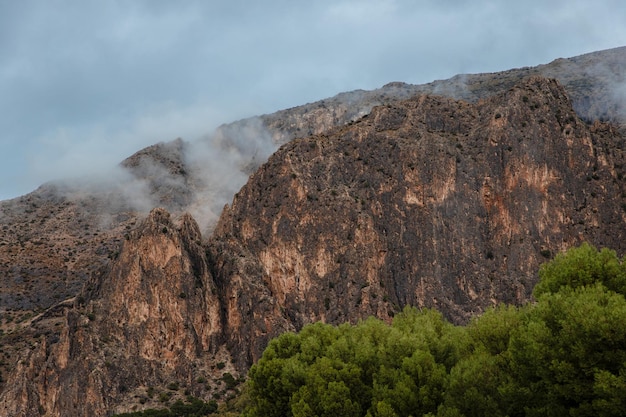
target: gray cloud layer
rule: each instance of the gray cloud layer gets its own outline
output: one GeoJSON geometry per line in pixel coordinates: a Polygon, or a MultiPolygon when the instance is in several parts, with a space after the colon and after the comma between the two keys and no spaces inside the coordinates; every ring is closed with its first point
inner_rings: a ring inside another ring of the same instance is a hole
{"type": "Polygon", "coordinates": [[[621,1],[542,1],[510,2],[491,0],[474,1],[347,0],[246,2],[239,0],[191,1],[175,2],[152,0],[134,1],[0,0],[0,200],[26,193],[48,180],[97,172],[116,163],[143,146],[180,137],[191,140],[206,134],[222,122],[302,104],[356,88],[373,89],[393,80],[421,83],[462,73],[493,71],[548,62],[556,57],[567,57],[626,44],[626,4],[621,1]]]}

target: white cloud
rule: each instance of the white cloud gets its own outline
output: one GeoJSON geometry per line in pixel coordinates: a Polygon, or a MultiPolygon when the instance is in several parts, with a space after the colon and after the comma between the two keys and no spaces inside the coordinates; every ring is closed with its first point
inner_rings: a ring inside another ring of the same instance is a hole
{"type": "Polygon", "coordinates": [[[180,137],[189,140],[193,140],[213,130],[227,116],[206,103],[185,107],[180,106],[175,103],[160,103],[128,120],[122,125],[92,124],[84,126],[67,126],[61,127],[38,138],[34,145],[29,148],[28,157],[28,171],[32,178],[63,179],[106,172],[125,158],[142,148],[158,142],[167,142],[180,137]]]}

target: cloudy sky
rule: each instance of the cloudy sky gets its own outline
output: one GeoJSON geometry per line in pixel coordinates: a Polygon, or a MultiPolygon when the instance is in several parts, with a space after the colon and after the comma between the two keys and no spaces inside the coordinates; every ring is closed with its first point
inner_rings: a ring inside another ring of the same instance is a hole
{"type": "Polygon", "coordinates": [[[222,123],[257,114],[263,114],[332,96],[342,91],[377,88],[391,81],[423,83],[461,73],[490,72],[545,63],[555,59],[626,45],[626,1],[530,0],[517,2],[501,0],[331,0],[308,1],[178,0],[0,0],[0,200],[28,193],[47,180],[91,174],[115,164],[144,146],[181,137],[191,140],[208,133],[222,123]]]}

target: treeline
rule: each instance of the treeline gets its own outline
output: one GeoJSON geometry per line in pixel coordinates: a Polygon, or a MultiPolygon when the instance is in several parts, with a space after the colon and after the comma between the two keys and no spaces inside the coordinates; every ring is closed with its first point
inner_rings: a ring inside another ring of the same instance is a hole
{"type": "Polygon", "coordinates": [[[408,308],[395,317],[391,326],[372,318],[353,326],[346,324],[337,327],[319,323],[306,326],[298,333],[285,333],[271,342],[258,362],[250,369],[248,382],[249,404],[243,415],[250,417],[319,416],[345,417],[356,416],[384,417],[407,416],[621,416],[626,413],[626,268],[613,251],[584,244],[543,265],[539,271],[540,281],[534,289],[535,302],[521,307],[497,306],[465,326],[448,324],[437,311],[408,308]]]}

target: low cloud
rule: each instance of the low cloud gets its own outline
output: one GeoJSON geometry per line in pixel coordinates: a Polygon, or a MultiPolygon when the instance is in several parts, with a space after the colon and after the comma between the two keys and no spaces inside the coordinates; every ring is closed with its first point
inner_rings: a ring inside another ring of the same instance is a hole
{"type": "Polygon", "coordinates": [[[222,126],[211,135],[190,144],[185,154],[186,161],[190,170],[190,174],[198,183],[199,187],[188,210],[197,220],[203,231],[211,230],[218,219],[225,204],[230,203],[234,195],[246,182],[252,172],[268,159],[268,158],[278,147],[263,124],[260,118],[255,117],[236,123],[222,126]]]}
{"type": "Polygon", "coordinates": [[[175,103],[166,103],[148,109],[132,120],[128,120],[120,127],[112,128],[105,123],[82,126],[71,126],[59,128],[53,132],[39,138],[36,143],[29,147],[27,159],[29,178],[34,188],[44,182],[51,180],[59,180],[86,177],[108,176],[110,170],[124,159],[140,149],[159,142],[167,142],[179,137],[194,139],[202,136],[214,129],[225,116],[219,111],[205,104],[178,107],[175,103]]]}
{"type": "Polygon", "coordinates": [[[88,201],[92,208],[101,218],[101,224],[107,224],[117,213],[134,212],[145,215],[154,207],[164,207],[176,215],[187,211],[195,217],[205,235],[213,229],[225,205],[231,202],[234,194],[245,184],[249,177],[278,147],[259,118],[251,118],[217,128],[213,133],[191,141],[178,140],[162,142],[140,151],[122,164],[111,164],[101,169],[91,169],[91,174],[53,182],[55,193],[77,202],[88,201]]]}

